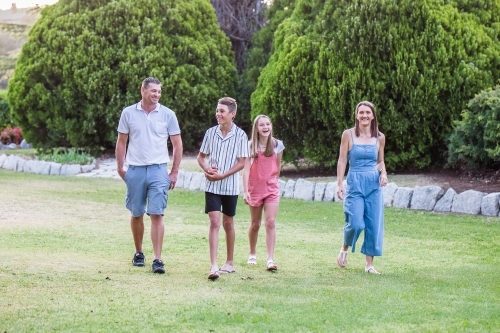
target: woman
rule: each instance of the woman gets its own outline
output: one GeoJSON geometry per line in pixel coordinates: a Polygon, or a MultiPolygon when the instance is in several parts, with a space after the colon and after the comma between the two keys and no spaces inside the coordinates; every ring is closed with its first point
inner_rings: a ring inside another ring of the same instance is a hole
{"type": "Polygon", "coordinates": [[[382,252],[384,225],[384,211],[382,189],[387,183],[387,173],[385,169],[384,156],[385,136],[379,132],[375,106],[366,100],[358,104],[355,109],[355,127],[344,131],[342,135],[337,169],[338,195],[339,199],[344,201],[344,210],[346,221],[344,228],[344,240],[337,261],[339,266],[343,268],[347,265],[347,255],[349,246],[352,246],[352,252],[355,252],[355,244],[360,234],[364,229],[364,239],[361,252],[366,255],[366,261],[365,272],[373,274],[380,274],[373,266],[374,256],[381,256],[382,252]],[[347,177],[347,193],[343,184],[343,180],[348,160],[349,162],[349,171],[347,177]]]}
{"type": "Polygon", "coordinates": [[[282,153],[285,147],[281,141],[274,138],[272,134],[272,124],[269,117],[262,115],[258,115],[254,120],[251,139],[249,143],[250,147],[250,159],[247,159],[243,171],[243,178],[244,202],[249,205],[251,217],[251,224],[248,232],[250,248],[250,252],[247,264],[252,265],[256,265],[256,247],[263,211],[265,216],[267,259],[266,267],[268,271],[276,271],[278,267],[273,260],[276,234],[275,229],[275,221],[279,206],[280,190],[278,183],[278,179],[281,167],[282,153]]]}

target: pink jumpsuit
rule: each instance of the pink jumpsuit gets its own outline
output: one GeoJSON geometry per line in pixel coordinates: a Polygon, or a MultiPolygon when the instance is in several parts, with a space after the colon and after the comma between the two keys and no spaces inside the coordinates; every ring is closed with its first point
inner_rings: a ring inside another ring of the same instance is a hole
{"type": "Polygon", "coordinates": [[[279,172],[277,164],[277,157],[276,153],[268,157],[264,156],[263,152],[258,152],[258,157],[253,159],[250,169],[248,189],[250,196],[250,206],[257,207],[267,203],[279,203],[280,191],[278,181],[278,176],[279,172]]]}

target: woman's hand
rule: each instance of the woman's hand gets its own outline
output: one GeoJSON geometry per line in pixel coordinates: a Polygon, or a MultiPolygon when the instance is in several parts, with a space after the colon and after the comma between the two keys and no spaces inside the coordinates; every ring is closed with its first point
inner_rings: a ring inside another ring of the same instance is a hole
{"type": "Polygon", "coordinates": [[[379,182],[380,186],[384,187],[385,186],[386,186],[388,182],[387,173],[384,171],[380,173],[379,182]]]}
{"type": "Polygon", "coordinates": [[[343,184],[341,185],[339,185],[337,191],[337,195],[340,200],[343,201],[345,196],[345,189],[343,184]]]}
{"type": "Polygon", "coordinates": [[[245,204],[249,205],[250,203],[250,195],[248,191],[244,192],[243,193],[243,200],[245,204]]]}

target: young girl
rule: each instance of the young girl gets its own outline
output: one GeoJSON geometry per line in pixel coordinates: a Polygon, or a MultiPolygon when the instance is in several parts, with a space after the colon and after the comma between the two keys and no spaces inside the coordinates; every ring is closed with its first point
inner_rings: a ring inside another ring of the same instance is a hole
{"type": "Polygon", "coordinates": [[[282,154],[285,147],[281,141],[274,138],[272,134],[272,124],[269,117],[262,115],[258,115],[254,120],[250,144],[250,159],[247,159],[243,171],[243,178],[244,202],[249,205],[251,217],[251,224],[248,232],[250,248],[250,252],[247,264],[252,265],[256,265],[256,245],[262,217],[263,210],[265,216],[267,259],[267,263],[266,267],[268,271],[276,271],[278,267],[273,260],[276,234],[275,227],[275,221],[279,206],[280,190],[278,183],[278,178],[280,173],[282,154]]]}

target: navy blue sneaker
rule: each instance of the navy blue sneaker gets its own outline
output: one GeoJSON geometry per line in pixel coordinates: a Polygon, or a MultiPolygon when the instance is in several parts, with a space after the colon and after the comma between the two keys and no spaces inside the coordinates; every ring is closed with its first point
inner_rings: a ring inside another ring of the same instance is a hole
{"type": "Polygon", "coordinates": [[[159,259],[156,259],[153,261],[152,268],[153,273],[157,273],[161,274],[165,273],[165,270],[163,262],[159,259]]]}
{"type": "Polygon", "coordinates": [[[133,265],[135,266],[139,266],[141,267],[145,265],[145,257],[143,253],[141,252],[136,252],[132,260],[133,265]]]}

